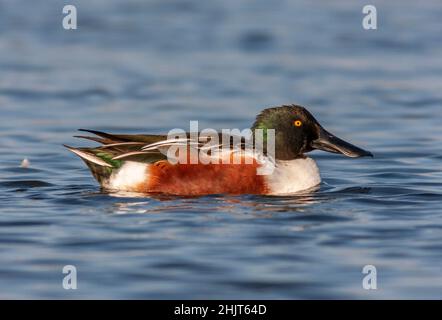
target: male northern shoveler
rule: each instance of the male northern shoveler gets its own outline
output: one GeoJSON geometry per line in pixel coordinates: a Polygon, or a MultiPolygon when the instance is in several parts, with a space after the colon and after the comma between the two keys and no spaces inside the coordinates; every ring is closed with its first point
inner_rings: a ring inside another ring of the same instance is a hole
{"type": "MultiPolygon", "coordinates": [[[[340,139],[325,130],[303,106],[288,105],[264,109],[257,117],[251,129],[274,130],[275,136],[274,169],[271,174],[261,175],[256,173],[264,162],[257,160],[255,155],[244,153],[241,158],[253,157],[252,161],[243,161],[239,164],[231,163],[174,163],[165,155],[171,146],[189,145],[201,147],[201,140],[195,142],[188,134],[186,139],[168,139],[166,135],[134,135],[112,134],[91,130],[79,129],[97,135],[95,136],[76,136],[102,143],[98,148],[80,148],[66,147],[84,160],[99,183],[104,189],[144,193],[160,193],[180,195],[231,194],[261,194],[278,195],[289,194],[312,188],[318,185],[321,181],[318,168],[314,160],[304,154],[316,149],[334,153],[340,153],[350,157],[372,156],[372,154],[340,139]]],[[[232,155],[231,150],[227,157],[232,155]]]]}

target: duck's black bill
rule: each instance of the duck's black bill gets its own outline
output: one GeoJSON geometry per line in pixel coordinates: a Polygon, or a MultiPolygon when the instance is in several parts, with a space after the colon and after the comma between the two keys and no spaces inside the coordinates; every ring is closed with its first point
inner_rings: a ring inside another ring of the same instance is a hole
{"type": "Polygon", "coordinates": [[[373,157],[373,154],[370,152],[357,147],[339,138],[328,132],[324,128],[319,128],[318,138],[312,142],[312,148],[329,152],[343,154],[349,157],[353,157],[353,158],[366,156],[373,157]]]}

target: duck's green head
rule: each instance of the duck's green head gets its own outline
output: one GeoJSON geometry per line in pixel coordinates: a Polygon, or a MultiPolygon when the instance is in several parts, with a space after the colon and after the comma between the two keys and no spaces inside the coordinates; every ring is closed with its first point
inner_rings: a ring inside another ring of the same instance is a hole
{"type": "Polygon", "coordinates": [[[340,153],[350,157],[373,156],[370,152],[366,151],[340,139],[324,129],[307,109],[301,106],[295,105],[284,105],[284,106],[269,108],[264,110],[258,115],[252,128],[252,132],[256,129],[263,129],[265,141],[267,138],[266,130],[271,129],[275,129],[275,158],[281,160],[289,160],[301,157],[306,153],[316,149],[334,153],[340,153]]]}

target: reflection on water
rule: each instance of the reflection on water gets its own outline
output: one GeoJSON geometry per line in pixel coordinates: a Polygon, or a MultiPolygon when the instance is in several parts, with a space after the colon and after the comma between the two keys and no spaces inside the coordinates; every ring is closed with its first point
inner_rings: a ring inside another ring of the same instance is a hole
{"type": "Polygon", "coordinates": [[[230,0],[218,1],[77,1],[79,29],[66,33],[61,27],[59,1],[51,0],[36,6],[31,17],[22,2],[0,4],[0,116],[0,298],[425,298],[442,298],[441,250],[442,236],[442,158],[441,139],[442,35],[440,31],[440,6],[437,0],[417,4],[411,1],[373,2],[381,16],[376,32],[361,29],[361,6],[356,2],[340,1],[315,5],[308,1],[243,2],[230,0]],[[77,145],[73,136],[77,127],[119,132],[166,132],[172,128],[187,126],[189,120],[199,120],[201,127],[226,128],[247,128],[263,107],[287,103],[304,104],[326,128],[348,141],[374,151],[375,159],[350,159],[314,151],[324,181],[318,190],[282,197],[244,195],[232,196],[179,197],[102,192],[81,161],[67,152],[62,143],[77,145]],[[369,293],[361,288],[362,266],[369,264],[377,266],[379,291],[369,293]],[[79,290],[69,292],[61,288],[62,267],[69,263],[78,267],[79,290]],[[19,167],[26,157],[31,165],[19,167]]]}

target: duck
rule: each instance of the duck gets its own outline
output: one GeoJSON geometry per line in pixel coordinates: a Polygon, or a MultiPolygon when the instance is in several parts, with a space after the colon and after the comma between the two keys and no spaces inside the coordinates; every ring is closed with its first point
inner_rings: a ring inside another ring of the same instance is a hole
{"type": "MultiPolygon", "coordinates": [[[[303,106],[293,104],[266,108],[259,113],[250,129],[252,137],[241,137],[239,145],[233,146],[233,135],[228,135],[228,148],[220,148],[218,143],[207,147],[208,135],[193,135],[187,132],[184,137],[172,137],[162,134],[112,134],[96,130],[78,129],[89,134],[73,136],[94,141],[101,145],[92,148],[64,146],[84,161],[103,190],[112,191],[134,192],[141,194],[162,194],[182,196],[196,196],[216,194],[240,195],[244,194],[267,195],[288,195],[315,189],[321,184],[321,177],[316,161],[307,155],[310,151],[319,150],[339,154],[352,158],[373,157],[372,153],[343,140],[325,130],[308,110],[303,106]],[[273,139],[273,145],[267,144],[263,147],[248,143],[258,131],[264,134],[262,140],[273,139]],[[190,150],[205,153],[194,161],[189,159],[190,150]],[[185,148],[186,155],[180,158],[188,161],[178,161],[177,148],[185,148]],[[236,163],[233,158],[235,154],[239,159],[236,163]]],[[[222,139],[227,134],[217,133],[222,139]]]]}

